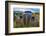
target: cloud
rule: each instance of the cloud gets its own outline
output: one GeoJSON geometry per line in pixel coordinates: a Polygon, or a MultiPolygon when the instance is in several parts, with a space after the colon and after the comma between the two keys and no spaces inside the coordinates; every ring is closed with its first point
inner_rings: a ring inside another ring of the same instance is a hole
{"type": "Polygon", "coordinates": [[[22,12],[27,11],[32,11],[30,12],[35,13],[40,12],[40,9],[38,8],[15,8],[12,10],[17,11],[24,11],[22,12]]]}

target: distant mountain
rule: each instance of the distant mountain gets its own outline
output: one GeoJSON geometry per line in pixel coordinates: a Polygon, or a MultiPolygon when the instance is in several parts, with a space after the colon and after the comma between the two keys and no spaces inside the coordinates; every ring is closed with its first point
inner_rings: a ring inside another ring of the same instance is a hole
{"type": "Polygon", "coordinates": [[[25,11],[25,13],[33,13],[30,11],[25,11]]]}

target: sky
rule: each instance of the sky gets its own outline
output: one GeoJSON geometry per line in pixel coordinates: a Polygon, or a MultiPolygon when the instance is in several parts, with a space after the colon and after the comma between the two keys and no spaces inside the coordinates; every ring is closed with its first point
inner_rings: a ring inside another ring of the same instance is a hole
{"type": "Polygon", "coordinates": [[[27,11],[31,11],[33,13],[39,13],[40,11],[40,9],[38,8],[15,8],[12,10],[17,11],[24,11],[22,12],[27,11]]]}

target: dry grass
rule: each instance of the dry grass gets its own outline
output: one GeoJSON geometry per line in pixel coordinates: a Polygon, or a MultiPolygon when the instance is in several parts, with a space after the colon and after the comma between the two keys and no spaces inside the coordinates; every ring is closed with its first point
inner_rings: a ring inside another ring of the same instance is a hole
{"type": "MultiPolygon", "coordinates": [[[[14,28],[19,28],[30,27],[39,27],[39,21],[34,22],[36,21],[34,20],[35,21],[30,20],[29,24],[24,24],[23,17],[22,19],[18,19],[16,18],[14,22],[14,28]]],[[[32,16],[36,17],[34,16],[38,16],[38,21],[39,19],[39,15],[37,14],[32,14],[32,16]]]]}

